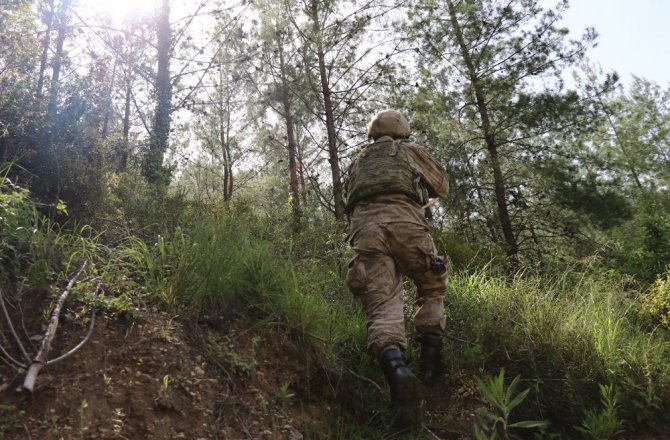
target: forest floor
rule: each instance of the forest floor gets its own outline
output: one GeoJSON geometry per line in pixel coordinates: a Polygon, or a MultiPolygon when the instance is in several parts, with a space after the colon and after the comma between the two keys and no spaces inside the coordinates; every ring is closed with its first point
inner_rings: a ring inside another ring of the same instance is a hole
{"type": "MultiPolygon", "coordinates": [[[[99,317],[92,338],[82,350],[70,358],[41,370],[33,395],[20,388],[25,374],[0,365],[0,439],[270,439],[373,438],[393,438],[472,439],[474,409],[482,405],[473,384],[453,384],[440,380],[425,389],[425,427],[419,432],[402,433],[389,426],[385,384],[357,374],[347,367],[337,368],[319,359],[319,351],[286,336],[287,331],[271,331],[272,324],[264,323],[251,326],[240,317],[186,326],[178,318],[152,308],[135,311],[131,316],[99,317]]],[[[73,311],[62,316],[52,351],[54,356],[80,341],[88,325],[73,311]]],[[[25,322],[23,328],[33,327],[43,314],[32,313],[40,301],[24,305],[23,316],[37,316],[34,322],[25,322]]]]}

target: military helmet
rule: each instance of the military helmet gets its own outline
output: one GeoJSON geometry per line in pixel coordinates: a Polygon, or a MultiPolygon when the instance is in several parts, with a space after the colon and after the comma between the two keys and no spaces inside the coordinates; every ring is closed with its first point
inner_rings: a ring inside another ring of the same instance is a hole
{"type": "Polygon", "coordinates": [[[396,110],[390,109],[379,112],[372,118],[367,127],[367,131],[368,137],[375,140],[383,136],[389,136],[395,139],[409,137],[410,131],[409,123],[403,114],[396,110]]]}

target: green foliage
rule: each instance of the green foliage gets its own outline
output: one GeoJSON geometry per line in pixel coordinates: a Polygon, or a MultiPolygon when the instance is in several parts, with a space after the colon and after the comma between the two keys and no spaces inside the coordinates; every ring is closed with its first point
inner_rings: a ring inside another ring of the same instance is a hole
{"type": "Polygon", "coordinates": [[[128,171],[128,173],[108,174],[108,190],[106,203],[113,219],[127,223],[130,228],[141,231],[149,236],[160,234],[164,235],[184,223],[188,224],[195,212],[189,209],[192,205],[187,198],[185,191],[178,189],[173,191],[161,185],[154,185],[148,183],[140,176],[128,171]]]}
{"type": "Polygon", "coordinates": [[[474,428],[478,438],[496,439],[498,435],[507,440],[513,437],[511,430],[515,428],[531,429],[536,428],[544,428],[549,424],[543,421],[527,420],[515,422],[510,422],[510,416],[513,409],[521,404],[527,398],[530,388],[518,393],[515,392],[520,379],[520,375],[515,377],[505,390],[504,384],[505,380],[504,369],[501,369],[499,374],[495,377],[485,379],[475,378],[478,388],[488,403],[493,408],[493,412],[486,409],[481,409],[477,412],[480,417],[488,421],[488,423],[481,423],[474,428]],[[490,432],[492,437],[487,437],[485,432],[490,432]]]}
{"type": "Polygon", "coordinates": [[[616,438],[623,432],[624,424],[618,415],[619,407],[619,396],[612,385],[603,385],[599,385],[601,399],[601,403],[603,407],[600,411],[588,410],[585,413],[585,417],[581,425],[576,429],[584,434],[587,438],[595,440],[611,440],[616,438]]]}
{"type": "Polygon", "coordinates": [[[504,258],[501,249],[497,255],[493,254],[492,247],[485,248],[481,248],[472,245],[464,238],[455,234],[444,233],[433,228],[431,233],[439,255],[447,255],[454,270],[458,271],[463,270],[484,269],[495,257],[504,258]]]}
{"type": "MultiPolygon", "coordinates": [[[[589,221],[580,223],[592,224],[603,230],[610,229],[633,217],[633,210],[628,199],[616,188],[611,183],[600,181],[597,174],[592,172],[580,177],[577,167],[560,162],[555,162],[541,168],[540,172],[550,180],[549,191],[552,197],[558,205],[582,217],[586,217],[589,221]]],[[[574,227],[575,232],[581,227],[577,223],[574,227]]]]}
{"type": "Polygon", "coordinates": [[[623,272],[630,273],[643,282],[652,283],[659,275],[663,273],[670,258],[670,196],[670,191],[659,191],[641,194],[634,219],[616,230],[614,236],[618,246],[613,264],[621,268],[623,272]]]}
{"type": "MultiPolygon", "coordinates": [[[[40,216],[28,191],[13,184],[4,176],[0,186],[0,264],[3,268],[1,282],[19,282],[18,292],[50,281],[59,276],[65,277],[77,268],[84,260],[95,261],[99,252],[97,240],[100,238],[88,226],[73,224],[69,230],[45,217],[40,216]]],[[[63,203],[59,201],[60,210],[67,210],[63,203]]]]}
{"type": "MultiPolygon", "coordinates": [[[[670,354],[670,340],[666,334],[658,332],[649,333],[639,323],[634,300],[615,279],[590,274],[575,278],[567,275],[550,281],[534,278],[517,278],[511,285],[507,279],[492,277],[484,272],[452,275],[450,294],[447,298],[448,332],[453,337],[447,339],[446,353],[453,353],[452,363],[457,371],[473,371],[486,364],[488,368],[505,367],[524,377],[536,379],[541,386],[537,396],[545,419],[565,421],[572,420],[576,425],[580,416],[575,410],[581,407],[589,407],[597,392],[596,383],[614,383],[622,397],[621,413],[625,416],[647,419],[660,410],[670,391],[670,370],[665,360],[670,354]]],[[[523,410],[539,413],[539,408],[523,410]]]]}
{"type": "Polygon", "coordinates": [[[293,253],[279,254],[259,223],[259,219],[250,214],[230,213],[200,222],[189,234],[178,228],[167,237],[159,236],[153,246],[137,239],[129,239],[124,248],[119,251],[129,270],[133,268],[138,282],[146,286],[152,296],[168,306],[198,315],[206,315],[210,317],[231,316],[241,313],[260,319],[267,319],[280,323],[288,333],[298,340],[309,340],[316,343],[327,342],[324,347],[335,354],[360,353],[365,348],[365,320],[347,292],[345,299],[332,300],[338,295],[330,289],[342,289],[342,279],[318,260],[303,260],[295,263],[293,253]]]}
{"type": "Polygon", "coordinates": [[[642,314],[649,319],[655,324],[659,324],[670,331],[670,264],[664,277],[660,275],[655,282],[641,298],[641,302],[642,314]]]}
{"type": "Polygon", "coordinates": [[[16,276],[18,270],[21,266],[21,262],[28,250],[35,220],[35,210],[29,199],[29,190],[13,185],[5,176],[7,174],[0,171],[0,265],[3,269],[1,277],[16,276]]]}

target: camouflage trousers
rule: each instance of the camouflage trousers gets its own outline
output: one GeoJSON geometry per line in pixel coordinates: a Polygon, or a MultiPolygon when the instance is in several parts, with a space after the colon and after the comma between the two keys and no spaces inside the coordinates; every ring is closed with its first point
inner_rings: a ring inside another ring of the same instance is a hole
{"type": "Polygon", "coordinates": [[[351,242],[354,252],[347,274],[347,284],[352,293],[360,299],[367,316],[368,350],[376,356],[389,349],[396,348],[404,351],[407,344],[406,340],[404,316],[404,296],[402,274],[410,277],[417,287],[416,310],[414,321],[416,330],[421,333],[443,334],[445,328],[444,297],[447,291],[447,274],[442,259],[438,256],[432,239],[425,226],[402,222],[385,224],[369,224],[359,229],[353,236],[351,242]]]}

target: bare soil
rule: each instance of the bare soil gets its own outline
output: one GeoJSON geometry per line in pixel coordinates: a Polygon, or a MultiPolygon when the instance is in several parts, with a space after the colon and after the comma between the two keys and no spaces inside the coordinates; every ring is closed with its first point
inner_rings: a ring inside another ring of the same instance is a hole
{"type": "MultiPolygon", "coordinates": [[[[390,426],[387,408],[387,391],[380,376],[368,378],[354,372],[351,368],[329,362],[313,344],[300,342],[277,324],[257,323],[238,317],[194,324],[156,309],[144,309],[120,316],[98,317],[92,339],[81,351],[66,360],[43,369],[39,375],[33,395],[21,389],[25,372],[0,365],[0,439],[252,439],[401,438],[471,439],[474,408],[481,405],[472,384],[453,384],[441,379],[424,389],[426,429],[402,433],[390,426]]],[[[62,315],[51,356],[55,357],[79,342],[87,330],[88,320],[85,307],[62,315]]],[[[41,311],[53,295],[45,291],[34,293],[21,309],[13,309],[14,322],[20,322],[24,339],[43,332],[45,316],[41,311]]],[[[3,321],[1,337],[3,345],[17,354],[3,321]]],[[[31,353],[36,353],[38,342],[32,342],[31,353]]]]}

